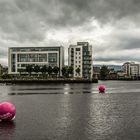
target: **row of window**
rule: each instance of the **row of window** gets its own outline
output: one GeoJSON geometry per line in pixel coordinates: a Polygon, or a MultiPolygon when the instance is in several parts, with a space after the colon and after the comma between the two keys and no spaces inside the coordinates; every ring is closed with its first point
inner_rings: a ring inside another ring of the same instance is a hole
{"type": "Polygon", "coordinates": [[[60,51],[60,48],[58,47],[51,48],[47,47],[42,47],[44,48],[40,47],[42,48],[38,47],[39,48],[36,47],[34,48],[12,48],[12,51],[15,52],[24,52],[37,51],[60,51]]]}
{"type": "Polygon", "coordinates": [[[81,65],[77,66],[79,65],[75,65],[76,69],[78,66],[80,69],[81,65]]]}
{"type": "MultiPolygon", "coordinates": [[[[80,51],[82,49],[80,48],[76,48],[76,51],[80,51]]],[[[71,51],[74,51],[74,48],[71,48],[71,51]]]]}
{"type": "MultiPolygon", "coordinates": [[[[75,61],[75,63],[78,63],[79,62],[78,61],[75,61]]],[[[81,62],[80,60],[79,63],[82,63],[81,62]]]]}
{"type": "MultiPolygon", "coordinates": [[[[77,57],[74,58],[77,59],[77,57]]],[[[81,57],[78,58],[81,59],[81,57]]]]}
{"type": "Polygon", "coordinates": [[[79,53],[77,52],[74,54],[79,55],[77,54],[81,55],[80,51],[79,53]]]}
{"type": "MultiPolygon", "coordinates": [[[[17,62],[48,62],[46,61],[51,62],[57,62],[57,53],[49,53],[47,54],[18,54],[17,57],[17,62]]],[[[11,59],[12,57],[12,62],[15,61],[15,54],[12,54],[11,59]]]]}

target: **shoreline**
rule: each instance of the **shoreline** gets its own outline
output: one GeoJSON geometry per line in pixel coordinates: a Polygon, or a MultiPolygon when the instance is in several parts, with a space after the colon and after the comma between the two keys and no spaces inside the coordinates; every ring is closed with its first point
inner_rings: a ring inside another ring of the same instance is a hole
{"type": "Polygon", "coordinates": [[[29,84],[33,83],[37,83],[39,84],[46,83],[98,83],[98,80],[94,79],[96,80],[89,80],[85,79],[87,80],[81,79],[28,79],[24,80],[20,79],[0,79],[0,83],[13,84],[20,84],[31,83],[29,84]]]}

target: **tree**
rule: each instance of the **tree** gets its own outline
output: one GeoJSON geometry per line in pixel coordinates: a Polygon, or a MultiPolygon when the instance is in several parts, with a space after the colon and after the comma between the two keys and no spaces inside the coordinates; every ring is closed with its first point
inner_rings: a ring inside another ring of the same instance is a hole
{"type": "Polygon", "coordinates": [[[50,76],[52,74],[53,70],[51,66],[49,66],[48,69],[48,75],[50,76]]]}
{"type": "Polygon", "coordinates": [[[33,69],[34,72],[36,73],[40,72],[40,66],[39,65],[35,65],[33,69]]]}
{"type": "Polygon", "coordinates": [[[61,70],[62,72],[62,76],[65,77],[66,77],[67,73],[67,67],[65,66],[61,68],[63,69],[61,70]]]}
{"type": "Polygon", "coordinates": [[[74,67],[70,66],[68,68],[68,74],[73,75],[73,68],[74,67]]]}
{"type": "Polygon", "coordinates": [[[59,67],[55,66],[53,69],[53,71],[56,75],[56,77],[59,71],[59,67]]]}
{"type": "Polygon", "coordinates": [[[45,75],[47,71],[47,66],[45,64],[44,66],[40,68],[40,72],[41,71],[43,75],[45,75]]]}
{"type": "Polygon", "coordinates": [[[80,68],[79,67],[75,70],[78,75],[80,75],[80,68]]]}
{"type": "Polygon", "coordinates": [[[101,67],[100,73],[101,79],[104,80],[106,79],[109,73],[108,67],[104,65],[101,67]]]}
{"type": "Polygon", "coordinates": [[[18,71],[21,77],[21,73],[25,71],[25,70],[21,68],[19,69],[18,70],[18,71]]]}
{"type": "Polygon", "coordinates": [[[4,74],[0,77],[3,79],[12,79],[12,76],[9,74],[4,74]]]}
{"type": "Polygon", "coordinates": [[[31,77],[31,74],[33,70],[33,69],[32,65],[27,65],[26,68],[26,72],[28,72],[31,77]]]}

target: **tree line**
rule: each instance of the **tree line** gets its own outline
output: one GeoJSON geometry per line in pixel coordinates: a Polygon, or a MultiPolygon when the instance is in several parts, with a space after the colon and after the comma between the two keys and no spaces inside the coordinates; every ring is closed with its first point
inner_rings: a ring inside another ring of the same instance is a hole
{"type": "MultiPolygon", "coordinates": [[[[48,75],[50,77],[52,75],[58,76],[59,75],[60,77],[60,72],[62,72],[62,76],[65,77],[72,77],[73,75],[73,71],[74,71],[72,66],[65,66],[61,68],[63,69],[58,68],[60,67],[54,66],[55,67],[45,65],[41,66],[37,65],[33,66],[34,65],[26,65],[25,69],[18,69],[18,71],[20,74],[20,75],[25,73],[26,72],[31,76],[33,72],[37,74],[41,73],[43,75],[48,75]]],[[[76,69],[76,73],[80,74],[78,73],[80,73],[80,68],[78,68],[76,69]]]]}

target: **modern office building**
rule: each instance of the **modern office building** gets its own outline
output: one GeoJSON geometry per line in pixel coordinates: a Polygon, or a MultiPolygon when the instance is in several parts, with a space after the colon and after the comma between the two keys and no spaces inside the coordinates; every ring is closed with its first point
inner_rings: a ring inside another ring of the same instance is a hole
{"type": "Polygon", "coordinates": [[[8,63],[8,73],[11,74],[19,74],[18,69],[25,69],[27,65],[38,65],[42,66],[45,65],[55,67],[53,66],[58,66],[60,68],[60,72],[61,74],[61,70],[64,64],[64,50],[63,46],[55,46],[53,47],[13,47],[9,48],[8,63]]]}
{"type": "Polygon", "coordinates": [[[77,45],[70,45],[68,51],[68,55],[69,61],[68,59],[69,66],[72,66],[73,68],[73,77],[78,77],[91,79],[93,74],[92,65],[92,46],[87,42],[77,42],[77,45]],[[78,69],[80,70],[77,70],[78,69]]]}
{"type": "Polygon", "coordinates": [[[127,62],[125,63],[124,63],[122,67],[123,67],[123,71],[125,72],[127,77],[133,77],[131,78],[135,77],[139,77],[140,75],[140,64],[137,64],[133,62],[127,62]]]}

